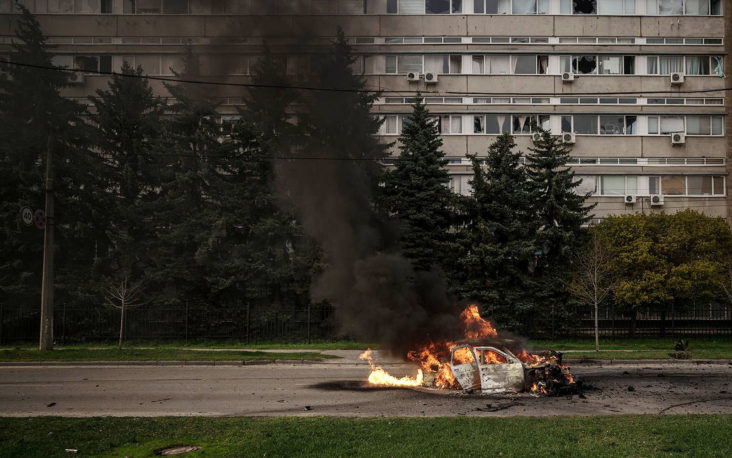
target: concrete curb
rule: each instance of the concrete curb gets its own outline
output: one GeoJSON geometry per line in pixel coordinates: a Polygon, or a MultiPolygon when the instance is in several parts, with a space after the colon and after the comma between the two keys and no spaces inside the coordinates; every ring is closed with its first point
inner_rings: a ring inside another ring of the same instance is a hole
{"type": "Polygon", "coordinates": [[[563,358],[563,363],[569,365],[599,366],[606,365],[631,365],[654,364],[658,364],[695,365],[701,365],[705,364],[716,365],[732,365],[732,360],[727,359],[705,360],[698,360],[652,359],[611,359],[607,360],[595,359],[579,359],[563,358]]]}
{"type": "Polygon", "coordinates": [[[199,367],[206,366],[210,367],[219,366],[252,366],[274,364],[316,364],[323,361],[299,359],[283,359],[279,360],[256,360],[244,361],[240,360],[218,361],[30,361],[8,362],[0,362],[0,367],[53,367],[86,366],[96,367],[103,366],[121,367],[170,366],[188,366],[199,367]]]}

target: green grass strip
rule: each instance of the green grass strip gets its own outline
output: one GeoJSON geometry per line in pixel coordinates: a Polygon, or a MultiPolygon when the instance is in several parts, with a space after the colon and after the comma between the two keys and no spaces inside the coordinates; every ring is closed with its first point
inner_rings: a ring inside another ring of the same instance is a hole
{"type": "Polygon", "coordinates": [[[199,445],[201,450],[184,456],[248,457],[253,456],[313,457],[364,456],[372,457],[439,456],[479,457],[496,456],[664,456],[681,455],[704,456],[732,456],[732,415],[637,416],[528,418],[434,418],[426,419],[390,418],[279,418],[263,419],[241,418],[102,418],[80,419],[45,418],[0,418],[0,457],[38,457],[71,456],[64,449],[78,449],[76,456],[151,456],[154,450],[173,445],[199,445]]]}
{"type": "Polygon", "coordinates": [[[267,360],[322,360],[336,357],[315,352],[291,352],[233,351],[199,351],[163,348],[159,349],[81,349],[73,348],[71,349],[59,349],[47,352],[41,352],[37,350],[21,349],[0,350],[0,361],[9,362],[98,361],[244,361],[267,360]]]}

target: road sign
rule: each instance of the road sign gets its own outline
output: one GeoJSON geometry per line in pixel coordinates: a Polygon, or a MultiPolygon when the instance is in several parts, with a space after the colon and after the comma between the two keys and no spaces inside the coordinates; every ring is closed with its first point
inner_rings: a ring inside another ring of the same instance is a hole
{"type": "Polygon", "coordinates": [[[34,218],[33,211],[30,207],[23,207],[20,212],[21,220],[26,226],[32,226],[34,222],[34,218]]]}
{"type": "Polygon", "coordinates": [[[37,210],[36,210],[33,216],[34,221],[35,225],[38,229],[44,229],[46,225],[46,215],[44,211],[45,210],[39,209],[37,210]]]}

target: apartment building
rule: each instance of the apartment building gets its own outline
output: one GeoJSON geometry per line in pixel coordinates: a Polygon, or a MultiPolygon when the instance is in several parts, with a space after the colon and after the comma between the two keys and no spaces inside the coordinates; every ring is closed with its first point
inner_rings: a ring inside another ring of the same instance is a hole
{"type": "MultiPolygon", "coordinates": [[[[373,111],[386,119],[380,133],[387,142],[395,141],[416,91],[420,90],[439,123],[454,190],[469,193],[470,166],[465,153],[485,154],[490,143],[502,132],[512,132],[521,151],[528,152],[532,139],[532,119],[572,147],[572,167],[583,181],[578,191],[591,196],[596,218],[630,212],[677,211],[688,207],[729,220],[728,152],[732,147],[728,134],[732,125],[726,109],[732,101],[725,87],[730,68],[729,58],[732,2],[728,0],[28,0],[21,2],[36,13],[58,56],[56,63],[83,70],[118,70],[124,60],[143,67],[150,75],[173,75],[188,44],[199,56],[209,79],[248,82],[251,64],[261,52],[263,40],[274,43],[297,31],[312,30],[324,44],[341,25],[360,56],[357,69],[365,74],[370,88],[384,90],[373,111]]],[[[107,85],[107,77],[81,72],[66,95],[82,99],[107,85]]],[[[0,55],[7,51],[13,32],[12,0],[0,0],[0,55]]],[[[242,97],[234,89],[215,93],[220,99],[223,120],[232,117],[242,97]]],[[[286,55],[287,69],[295,80],[307,70],[307,58],[286,55]]],[[[162,95],[165,91],[159,83],[153,83],[162,95]]]]}

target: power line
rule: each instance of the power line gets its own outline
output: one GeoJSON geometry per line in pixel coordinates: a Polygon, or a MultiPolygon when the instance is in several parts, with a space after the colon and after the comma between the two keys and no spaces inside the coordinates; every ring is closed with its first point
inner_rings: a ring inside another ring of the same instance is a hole
{"type": "MultiPolygon", "coordinates": [[[[67,73],[79,73],[142,79],[167,82],[225,87],[283,89],[310,91],[353,93],[414,93],[418,91],[391,90],[385,89],[364,89],[330,88],[323,87],[251,83],[238,83],[187,79],[172,77],[119,73],[121,72],[62,68],[54,66],[47,66],[9,61],[2,59],[0,63],[3,64],[42,70],[49,70],[67,73]]],[[[732,91],[732,86],[716,89],[681,90],[677,91],[663,90],[649,91],[581,92],[564,93],[550,92],[529,94],[533,96],[561,96],[570,97],[578,95],[593,95],[597,96],[608,95],[635,95],[641,97],[647,94],[659,95],[664,94],[672,95],[681,94],[697,94],[732,91]]],[[[427,92],[419,91],[426,96],[433,96],[442,94],[457,95],[500,96],[527,95],[523,94],[500,92],[471,92],[465,91],[427,92]]]]}

